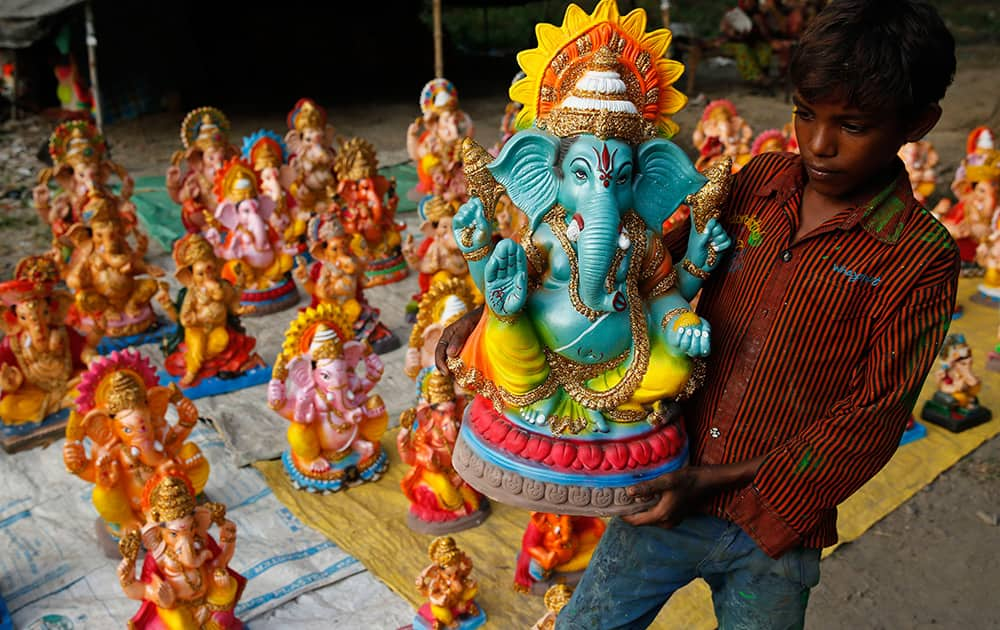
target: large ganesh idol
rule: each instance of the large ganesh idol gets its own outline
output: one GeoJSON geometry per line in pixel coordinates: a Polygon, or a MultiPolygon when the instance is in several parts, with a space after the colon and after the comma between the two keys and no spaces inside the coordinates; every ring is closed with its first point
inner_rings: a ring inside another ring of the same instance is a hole
{"type": "Polygon", "coordinates": [[[682,427],[668,422],[675,401],[691,395],[704,375],[702,359],[709,351],[710,324],[693,313],[689,302],[731,243],[715,217],[728,192],[730,164],[724,160],[701,176],[680,148],[665,138],[677,129],[669,117],[684,104],[684,97],[670,85],[682,71],[682,64],[663,58],[671,38],[666,29],[645,34],[645,14],[640,9],[621,17],[613,0],[602,0],[591,15],[570,4],[562,28],[539,25],[540,47],[518,55],[527,77],[511,87],[511,97],[526,103],[521,115],[536,125],[511,137],[494,162],[467,158],[467,176],[475,196],[457,213],[454,232],[488,306],[460,354],[447,362],[460,385],[478,394],[468,408],[452,464],[472,486],[496,500],[537,511],[574,515],[608,515],[632,512],[645,507],[627,495],[625,487],[684,466],[688,454],[682,427]],[[530,221],[530,231],[517,242],[507,239],[493,245],[490,208],[502,186],[530,221]],[[661,240],[663,223],[682,202],[691,207],[694,222],[685,259],[675,267],[661,240]]]}
{"type": "Polygon", "coordinates": [[[290,447],[282,456],[284,467],[294,486],[312,491],[333,492],[348,486],[379,479],[387,467],[387,458],[379,442],[388,424],[388,415],[381,397],[371,392],[383,374],[383,363],[365,342],[355,340],[351,330],[342,316],[331,304],[302,311],[287,330],[281,352],[275,362],[272,379],[268,387],[268,404],[290,422],[287,434],[290,447]]]}
{"type": "Polygon", "coordinates": [[[474,136],[474,125],[467,113],[459,109],[457,91],[451,82],[443,78],[437,78],[428,82],[421,91],[420,104],[422,115],[409,125],[407,132],[407,148],[409,156],[417,164],[418,184],[410,196],[416,200],[428,194],[438,195],[449,201],[463,202],[468,198],[462,162],[462,146],[464,139],[474,136]]]}
{"type": "Polygon", "coordinates": [[[305,221],[293,215],[292,198],[287,188],[294,176],[287,162],[289,156],[284,142],[276,132],[261,129],[244,138],[241,153],[243,159],[252,166],[258,177],[261,193],[271,199],[275,205],[271,221],[279,230],[285,243],[298,253],[304,252],[306,248],[303,237],[305,233],[305,221]]]}
{"type": "Polygon", "coordinates": [[[94,485],[91,500],[111,534],[119,536],[126,531],[140,528],[144,523],[141,501],[146,482],[157,473],[172,469],[183,470],[192,482],[195,492],[200,494],[208,480],[210,465],[195,444],[186,441],[199,418],[196,407],[175,388],[160,386],[154,369],[148,359],[134,350],[128,350],[95,359],[82,377],[75,409],[66,430],[66,442],[63,448],[64,463],[69,472],[94,485]],[[177,419],[175,423],[168,421],[168,412],[171,405],[175,408],[177,419]]]}
{"type": "Polygon", "coordinates": [[[126,347],[159,341],[170,329],[165,320],[154,312],[151,302],[154,297],[165,295],[166,283],[156,280],[166,272],[142,260],[148,240],[140,239],[137,247],[133,248],[126,238],[126,222],[117,211],[117,199],[106,192],[91,190],[84,207],[88,219],[71,227],[64,237],[74,248],[63,273],[67,285],[74,293],[74,303],[69,316],[70,323],[95,338],[102,333],[104,337],[96,347],[101,354],[126,347]]]}
{"type": "Polygon", "coordinates": [[[65,315],[72,301],[70,294],[54,289],[59,277],[58,267],[52,259],[40,256],[33,256],[20,260],[11,280],[0,283],[0,329],[5,334],[0,341],[0,441],[7,452],[21,450],[64,431],[80,375],[94,355],[94,350],[81,335],[65,324],[65,315]]]}
{"type": "Polygon", "coordinates": [[[210,226],[203,234],[215,246],[216,254],[225,261],[221,277],[242,288],[241,303],[254,309],[245,311],[245,315],[261,315],[276,312],[294,306],[299,297],[290,272],[294,264],[293,253],[286,245],[280,231],[287,225],[276,219],[274,200],[260,192],[256,174],[246,162],[234,157],[217,174],[214,188],[219,203],[209,220],[210,226]]]}
{"type": "Polygon", "coordinates": [[[226,162],[237,155],[238,151],[228,140],[230,123],[221,111],[212,107],[201,107],[190,112],[182,122],[180,133],[183,149],[174,154],[166,174],[166,188],[172,200],[181,206],[181,220],[187,232],[200,232],[207,228],[205,213],[211,214],[217,203],[212,189],[216,175],[226,162]],[[182,173],[180,164],[186,163],[186,171],[182,173]]]}
{"type": "Polygon", "coordinates": [[[345,231],[353,237],[352,246],[355,252],[366,260],[366,287],[388,284],[403,280],[408,274],[408,268],[401,251],[401,232],[406,226],[395,221],[395,213],[399,200],[395,190],[395,181],[378,174],[378,162],[374,146],[362,138],[354,138],[342,143],[334,165],[338,180],[335,197],[339,202],[340,219],[345,231]]]}
{"type": "Polygon", "coordinates": [[[289,165],[294,177],[288,188],[297,203],[297,220],[303,223],[308,220],[310,214],[325,211],[330,191],[335,187],[336,183],[333,170],[335,155],[331,147],[334,140],[334,128],[328,124],[325,110],[310,99],[304,98],[297,102],[287,117],[289,130],[284,138],[292,154],[289,165]]]}
{"type": "Polygon", "coordinates": [[[84,220],[84,208],[91,189],[107,190],[112,173],[121,180],[121,189],[117,198],[119,212],[130,219],[129,228],[135,227],[136,222],[133,205],[129,200],[134,187],[134,181],[125,169],[109,159],[106,142],[95,126],[89,122],[76,120],[62,123],[55,129],[50,137],[48,149],[54,167],[45,169],[39,174],[39,183],[33,191],[33,197],[36,208],[44,221],[51,226],[54,237],[59,238],[73,225],[84,220]],[[49,181],[55,181],[59,187],[58,193],[53,197],[49,188],[49,181]]]}
{"type": "Polygon", "coordinates": [[[136,630],[243,630],[244,624],[235,616],[235,609],[246,585],[246,579],[228,566],[236,550],[236,525],[226,518],[226,507],[218,503],[197,504],[193,484],[181,471],[169,470],[157,474],[147,481],[142,495],[142,508],[145,519],[141,532],[132,530],[118,544],[123,559],[117,569],[119,584],[127,597],[143,602],[138,611],[128,622],[128,628],[136,630]],[[138,580],[136,570],[139,559],[140,544],[146,549],[138,580]],[[218,529],[218,540],[209,533],[214,524],[218,529]]]}
{"type": "Polygon", "coordinates": [[[311,307],[329,303],[340,311],[358,339],[367,339],[377,354],[389,353],[400,346],[400,339],[380,321],[380,311],[369,303],[364,294],[364,285],[366,261],[358,256],[351,247],[352,237],[344,231],[338,216],[329,214],[326,218],[313,217],[308,224],[308,250],[315,262],[307,266],[302,258],[294,273],[296,278],[312,297],[311,307]]]}

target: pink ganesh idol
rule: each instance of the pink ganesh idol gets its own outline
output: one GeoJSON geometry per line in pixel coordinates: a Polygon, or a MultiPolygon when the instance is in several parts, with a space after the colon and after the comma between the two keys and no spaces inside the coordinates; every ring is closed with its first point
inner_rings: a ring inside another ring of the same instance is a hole
{"type": "Polygon", "coordinates": [[[333,305],[325,304],[299,313],[287,331],[281,352],[276,360],[268,390],[268,404],[291,423],[287,433],[290,449],[283,454],[282,462],[294,486],[312,491],[329,492],[380,478],[387,466],[387,458],[379,442],[387,427],[388,415],[381,397],[371,393],[383,374],[383,363],[366,342],[355,340],[351,328],[333,305]]]}

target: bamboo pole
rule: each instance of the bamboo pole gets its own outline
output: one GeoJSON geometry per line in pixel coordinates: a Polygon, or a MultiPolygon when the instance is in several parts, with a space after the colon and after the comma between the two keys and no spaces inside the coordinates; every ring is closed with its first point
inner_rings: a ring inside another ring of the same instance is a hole
{"type": "Polygon", "coordinates": [[[442,78],[444,74],[443,67],[443,42],[442,11],[441,0],[433,0],[433,17],[435,68],[435,77],[442,78]]]}
{"type": "Polygon", "coordinates": [[[88,55],[89,76],[94,107],[94,115],[98,129],[103,133],[103,114],[101,104],[97,67],[97,41],[94,23],[92,0],[87,0],[85,7],[85,26],[88,55]]]}

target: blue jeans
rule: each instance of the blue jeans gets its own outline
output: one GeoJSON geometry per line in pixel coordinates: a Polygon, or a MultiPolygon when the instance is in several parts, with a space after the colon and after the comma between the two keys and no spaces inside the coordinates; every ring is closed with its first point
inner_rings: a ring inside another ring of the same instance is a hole
{"type": "Polygon", "coordinates": [[[610,522],[573,597],[557,618],[556,630],[609,630],[613,628],[647,628],[674,592],[699,576],[710,585],[720,630],[753,630],[802,628],[810,589],[819,582],[820,549],[799,548],[788,551],[776,560],[768,557],[739,526],[714,516],[690,516],[672,530],[654,526],[632,527],[617,517],[610,522]]]}

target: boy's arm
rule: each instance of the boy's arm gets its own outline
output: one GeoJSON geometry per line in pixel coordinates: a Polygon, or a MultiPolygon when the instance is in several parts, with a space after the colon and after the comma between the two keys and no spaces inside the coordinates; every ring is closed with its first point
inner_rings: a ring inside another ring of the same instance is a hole
{"type": "Polygon", "coordinates": [[[853,395],[834,406],[829,416],[813,424],[796,437],[769,453],[760,464],[752,481],[729,506],[728,516],[751,535],[764,551],[774,558],[800,543],[802,535],[815,527],[822,516],[854,493],[887,463],[896,450],[925,378],[946,335],[955,303],[958,273],[958,258],[953,250],[946,250],[948,260],[943,256],[928,266],[928,272],[902,305],[875,335],[867,359],[853,371],[857,387],[853,395]]]}

